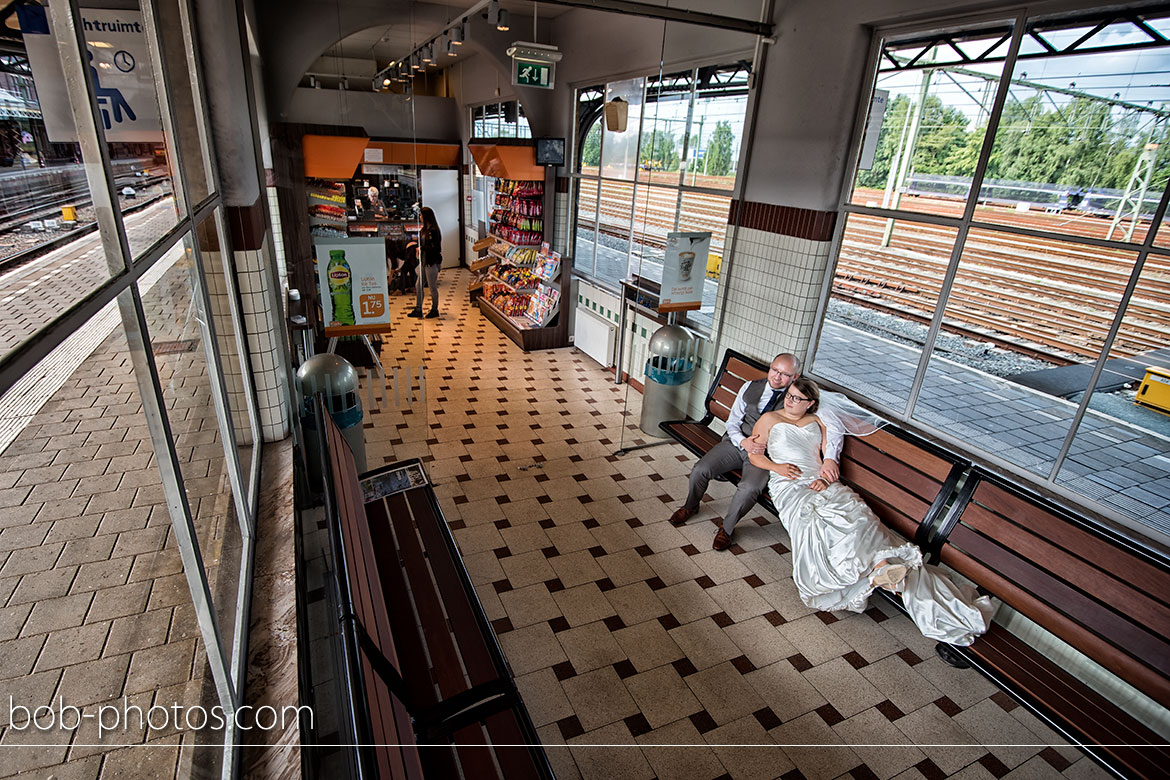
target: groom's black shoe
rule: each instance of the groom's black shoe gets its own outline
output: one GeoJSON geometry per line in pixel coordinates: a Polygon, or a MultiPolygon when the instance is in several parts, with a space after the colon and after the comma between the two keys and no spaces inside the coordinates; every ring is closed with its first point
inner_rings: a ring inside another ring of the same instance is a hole
{"type": "Polygon", "coordinates": [[[684,506],[674,512],[669,519],[670,523],[675,526],[680,526],[693,516],[698,513],[698,508],[691,509],[684,506]]]}

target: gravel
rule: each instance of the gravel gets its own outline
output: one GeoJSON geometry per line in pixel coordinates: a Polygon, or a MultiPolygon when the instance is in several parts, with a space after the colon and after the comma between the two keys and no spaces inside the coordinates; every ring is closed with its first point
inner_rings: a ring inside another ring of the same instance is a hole
{"type": "MultiPolygon", "coordinates": [[[[935,351],[945,358],[998,377],[1007,377],[1015,374],[1052,368],[1054,364],[1032,358],[1004,349],[989,342],[980,341],[940,331],[936,340],[935,351]]],[[[828,311],[829,319],[902,344],[921,349],[928,329],[925,325],[889,314],[831,298],[828,311]]]]}

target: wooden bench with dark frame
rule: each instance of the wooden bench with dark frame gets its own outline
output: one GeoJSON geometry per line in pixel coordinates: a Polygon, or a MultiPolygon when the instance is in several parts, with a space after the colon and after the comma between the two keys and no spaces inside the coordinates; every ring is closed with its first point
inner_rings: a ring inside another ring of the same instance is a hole
{"type": "MultiPolygon", "coordinates": [[[[1144,548],[1096,522],[1071,513],[1044,498],[975,467],[932,542],[937,559],[1165,708],[1170,706],[1170,559],[1144,548]]],[[[1170,771],[1170,751],[1167,739],[1075,677],[1050,656],[1019,639],[997,623],[969,648],[950,648],[1038,716],[1113,773],[1124,778],[1165,778],[1170,771]]]]}
{"type": "MultiPolygon", "coordinates": [[[[325,421],[324,448],[328,474],[326,494],[338,596],[356,726],[359,774],[363,778],[444,778],[459,777],[552,780],[553,774],[430,486],[413,487],[366,504],[352,454],[340,432],[318,400],[316,415],[325,421]]],[[[421,465],[414,459],[379,470],[421,465]]]]}
{"type": "MultiPolygon", "coordinates": [[[[941,514],[959,479],[970,463],[910,433],[888,426],[865,437],[846,436],[840,460],[841,478],[864,499],[883,523],[924,548],[929,528],[941,514]]],[[[706,397],[704,418],[697,420],[664,421],[659,427],[700,458],[719,441],[722,435],[712,427],[716,418],[725,422],[741,386],[746,382],[767,377],[768,365],[733,350],[727,350],[706,397]]],[[[757,502],[772,515],[777,514],[765,491],[757,502]]],[[[727,475],[727,480],[737,485],[741,473],[734,471],[727,475]]]]}

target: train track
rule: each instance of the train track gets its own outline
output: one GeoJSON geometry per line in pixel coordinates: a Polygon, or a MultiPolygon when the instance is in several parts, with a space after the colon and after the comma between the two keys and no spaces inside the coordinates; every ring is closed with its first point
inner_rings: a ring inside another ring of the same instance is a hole
{"type": "MultiPolygon", "coordinates": [[[[82,182],[71,187],[61,190],[48,189],[41,191],[32,191],[26,196],[34,205],[6,213],[0,223],[0,233],[18,229],[30,221],[53,217],[59,215],[62,206],[83,206],[92,203],[91,193],[87,183],[82,182]]],[[[125,185],[140,189],[170,179],[167,175],[140,176],[124,175],[115,178],[115,184],[119,192],[125,185]]]]}

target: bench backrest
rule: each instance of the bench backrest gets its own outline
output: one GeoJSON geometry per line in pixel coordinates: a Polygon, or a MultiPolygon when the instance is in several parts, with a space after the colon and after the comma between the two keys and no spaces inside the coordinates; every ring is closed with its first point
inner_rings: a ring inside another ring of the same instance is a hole
{"type": "Polygon", "coordinates": [[[941,514],[961,475],[970,464],[900,429],[882,429],[863,437],[846,435],[840,465],[842,478],[858,493],[885,524],[926,549],[930,527],[941,514]]]}
{"type": "Polygon", "coordinates": [[[942,561],[1163,705],[1170,706],[1170,572],[1166,561],[1089,521],[1069,514],[1052,504],[977,469],[964,491],[970,500],[956,504],[941,531],[946,540],[941,552],[942,561]]]}
{"type": "Polygon", "coordinates": [[[749,381],[767,377],[768,365],[733,350],[726,350],[722,363],[709,389],[706,401],[708,419],[703,422],[708,425],[713,417],[726,422],[737,395],[743,384],[749,381]]]}
{"type": "Polygon", "coordinates": [[[352,451],[323,405],[317,404],[318,419],[322,419],[330,461],[334,507],[341,525],[343,561],[333,562],[339,571],[344,568],[357,633],[364,641],[359,641],[360,669],[369,721],[370,737],[378,776],[385,778],[422,778],[423,770],[410,716],[404,703],[377,670],[379,654],[401,672],[381,584],[381,577],[369,535],[362,492],[352,451]]]}

